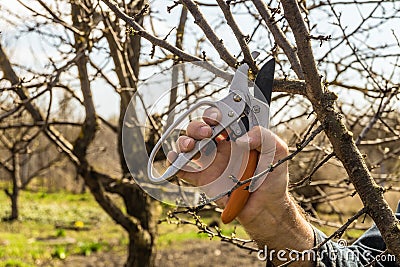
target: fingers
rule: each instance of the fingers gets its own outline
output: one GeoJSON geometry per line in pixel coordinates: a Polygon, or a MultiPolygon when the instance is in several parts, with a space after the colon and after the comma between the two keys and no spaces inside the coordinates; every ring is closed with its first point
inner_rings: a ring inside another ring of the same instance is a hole
{"type": "Polygon", "coordinates": [[[175,161],[178,156],[178,154],[174,151],[169,151],[167,155],[167,160],[166,162],[167,166],[170,166],[172,162],[173,163],[175,161]]]}
{"type": "Polygon", "coordinates": [[[289,153],[288,148],[286,143],[276,135],[269,130],[263,127],[257,126],[250,130],[247,134],[237,139],[236,142],[239,146],[247,146],[251,149],[257,149],[261,153],[265,154],[273,152],[280,157],[286,157],[289,153]]]}
{"type": "Polygon", "coordinates": [[[199,140],[206,138],[211,137],[212,133],[212,130],[210,126],[204,122],[198,121],[193,121],[189,123],[189,124],[186,131],[188,136],[194,139],[199,140]]]}
{"type": "Polygon", "coordinates": [[[218,123],[221,119],[221,112],[216,108],[212,107],[210,108],[209,108],[204,111],[203,118],[204,122],[208,124],[209,125],[214,126],[218,124],[218,123]]]}
{"type": "MultiPolygon", "coordinates": [[[[187,128],[186,133],[187,131],[187,136],[193,139],[198,140],[211,137],[212,131],[211,126],[217,125],[220,119],[221,119],[221,115],[220,111],[216,108],[208,108],[203,115],[203,122],[199,121],[194,121],[190,122],[187,128]]],[[[194,148],[194,143],[187,139],[182,138],[179,141],[178,139],[179,145],[184,149],[180,150],[185,152],[189,151],[194,148]],[[189,150],[186,149],[189,148],[189,150]]]]}
{"type": "Polygon", "coordinates": [[[194,139],[187,136],[180,136],[177,141],[178,146],[179,150],[179,151],[183,152],[187,152],[191,151],[194,147],[195,145],[195,141],[194,139]]]}
{"type": "Polygon", "coordinates": [[[257,149],[260,153],[261,151],[261,147],[264,140],[263,135],[271,135],[270,131],[262,127],[257,126],[253,128],[246,134],[237,139],[236,142],[239,146],[248,146],[251,150],[253,149],[257,149]]]}
{"type": "MultiPolygon", "coordinates": [[[[211,137],[212,133],[212,130],[210,126],[216,125],[221,118],[221,114],[217,108],[210,108],[204,111],[203,118],[204,122],[198,121],[194,121],[190,122],[187,128],[186,132],[187,136],[180,136],[177,141],[178,148],[178,152],[188,152],[194,149],[196,140],[200,140],[211,137]]],[[[193,183],[194,179],[199,177],[192,177],[196,171],[193,169],[188,170],[189,166],[185,166],[185,170],[179,172],[177,176],[193,183]]],[[[169,164],[175,160],[177,156],[176,152],[170,151],[167,156],[167,164],[169,164]]],[[[201,153],[198,153],[194,158],[194,160],[198,159],[201,153]]]]}
{"type": "MultiPolygon", "coordinates": [[[[193,174],[197,173],[196,172],[196,170],[190,166],[185,166],[184,170],[179,171],[177,174],[176,174],[178,178],[183,179],[192,184],[195,184],[195,178],[193,178],[193,174]]],[[[167,159],[166,163],[168,167],[169,166],[175,161],[178,156],[178,153],[174,151],[170,151],[167,155],[167,159]]]]}

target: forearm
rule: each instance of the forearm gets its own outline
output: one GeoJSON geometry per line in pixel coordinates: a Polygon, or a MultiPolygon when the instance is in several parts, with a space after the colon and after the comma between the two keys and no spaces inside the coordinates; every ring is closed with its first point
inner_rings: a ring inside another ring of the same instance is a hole
{"type": "MultiPolygon", "coordinates": [[[[280,262],[284,259],[290,260],[289,254],[289,250],[293,250],[301,252],[310,249],[314,246],[314,234],[312,228],[305,218],[301,209],[298,207],[290,196],[288,192],[286,192],[282,199],[274,203],[269,203],[268,207],[264,210],[256,217],[251,221],[247,222],[243,222],[246,230],[249,234],[257,243],[260,249],[267,250],[268,254],[267,257],[273,256],[275,261],[280,262]],[[277,257],[282,259],[279,261],[277,257]]],[[[299,266],[312,266],[311,261],[307,264],[304,262],[299,262],[299,266]]],[[[291,266],[297,266],[294,262],[291,266]]]]}

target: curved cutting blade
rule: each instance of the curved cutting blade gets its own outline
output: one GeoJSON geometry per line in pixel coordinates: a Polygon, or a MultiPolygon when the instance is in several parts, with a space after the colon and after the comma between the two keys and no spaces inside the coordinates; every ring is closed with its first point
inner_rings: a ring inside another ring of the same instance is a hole
{"type": "Polygon", "coordinates": [[[254,95],[258,100],[264,101],[266,100],[268,105],[270,105],[271,100],[271,96],[273,88],[274,75],[275,69],[275,59],[271,59],[266,63],[264,65],[261,69],[257,75],[255,82],[255,84],[259,89],[260,90],[255,90],[254,95]],[[259,94],[262,93],[262,95],[259,94]]]}
{"type": "MultiPolygon", "coordinates": [[[[264,65],[259,72],[256,78],[255,83],[256,87],[258,87],[258,90],[254,89],[254,97],[260,101],[264,103],[268,104],[268,109],[265,116],[267,116],[266,120],[269,121],[269,109],[273,87],[274,76],[275,68],[275,60],[271,59],[266,63],[264,65]]],[[[258,168],[264,169],[268,167],[261,165],[272,164],[275,152],[275,145],[271,144],[266,144],[267,150],[265,147],[263,148],[270,152],[264,154],[263,164],[259,162],[256,171],[257,174],[259,172],[258,168]]],[[[258,179],[252,180],[249,187],[249,191],[252,192],[256,191],[267,177],[266,175],[258,179]]]]}

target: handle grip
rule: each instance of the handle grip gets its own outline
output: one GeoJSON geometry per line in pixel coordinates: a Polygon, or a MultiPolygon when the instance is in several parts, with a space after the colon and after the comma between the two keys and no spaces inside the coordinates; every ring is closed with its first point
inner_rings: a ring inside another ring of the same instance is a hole
{"type": "MultiPolygon", "coordinates": [[[[249,197],[250,193],[248,189],[245,188],[249,186],[249,183],[245,183],[247,184],[242,185],[238,188],[232,192],[229,198],[224,210],[221,215],[221,219],[224,224],[230,223],[238,215],[245,205],[249,197]]],[[[250,150],[248,161],[240,181],[243,181],[252,177],[253,176],[257,166],[259,152],[256,150],[250,150]]]]}

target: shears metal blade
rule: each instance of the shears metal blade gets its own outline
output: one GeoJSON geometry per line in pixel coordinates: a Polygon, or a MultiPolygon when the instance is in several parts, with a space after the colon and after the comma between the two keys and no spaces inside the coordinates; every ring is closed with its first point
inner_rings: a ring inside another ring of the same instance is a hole
{"type": "MultiPolygon", "coordinates": [[[[256,76],[254,93],[254,97],[259,100],[267,104],[268,106],[268,117],[264,119],[268,120],[268,122],[263,122],[259,124],[267,129],[269,125],[269,108],[271,101],[273,87],[275,68],[275,60],[274,58],[265,63],[256,76]]],[[[252,180],[249,186],[249,192],[253,192],[258,189],[258,187],[262,184],[266,177],[265,175],[264,177],[256,180],[252,180]]]]}
{"type": "Polygon", "coordinates": [[[275,71],[275,59],[271,59],[265,64],[263,66],[258,73],[256,77],[255,84],[259,90],[255,90],[254,92],[254,96],[258,99],[262,101],[266,101],[267,104],[270,105],[273,88],[274,75],[275,71]]]}

